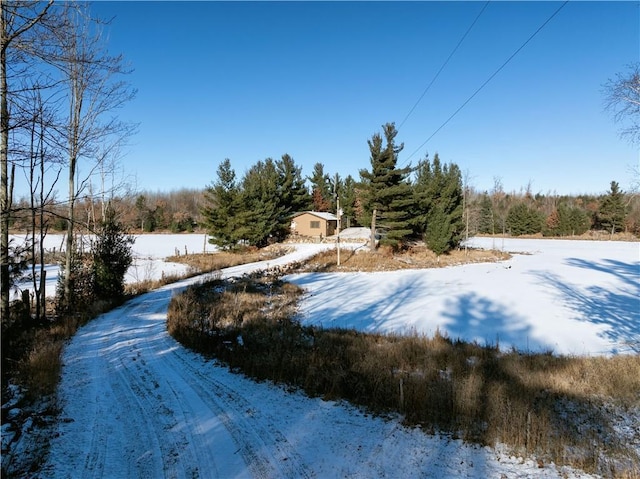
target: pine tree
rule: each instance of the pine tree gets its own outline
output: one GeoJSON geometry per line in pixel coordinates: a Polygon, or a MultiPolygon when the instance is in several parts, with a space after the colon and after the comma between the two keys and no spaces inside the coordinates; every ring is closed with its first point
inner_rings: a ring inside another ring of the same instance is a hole
{"type": "Polygon", "coordinates": [[[266,246],[269,242],[281,240],[284,229],[283,222],[288,223],[288,214],[280,199],[278,183],[280,178],[274,161],[269,158],[264,161],[260,161],[249,169],[243,178],[241,186],[241,200],[242,208],[238,216],[239,225],[238,235],[250,245],[259,247],[266,246]]]}
{"type": "Polygon", "coordinates": [[[413,232],[410,223],[410,212],[413,200],[408,176],[412,169],[410,166],[403,168],[397,168],[398,155],[405,145],[396,146],[395,139],[397,132],[394,123],[388,123],[383,126],[384,139],[386,143],[383,148],[383,137],[376,132],[368,142],[370,152],[371,172],[365,169],[360,170],[364,217],[359,219],[360,224],[367,224],[374,209],[378,212],[377,224],[386,234],[380,244],[387,244],[395,248],[399,248],[409,235],[413,232]]]}
{"type": "Polygon", "coordinates": [[[280,207],[278,210],[282,216],[277,219],[278,227],[276,233],[278,238],[283,239],[289,233],[291,216],[296,213],[308,210],[311,205],[311,197],[307,189],[301,172],[301,168],[296,165],[292,157],[286,154],[276,164],[279,177],[278,182],[278,192],[277,196],[280,207]]]}
{"type": "Polygon", "coordinates": [[[506,225],[512,236],[518,236],[528,234],[533,234],[540,233],[542,230],[544,220],[542,215],[532,207],[530,207],[525,203],[521,202],[511,207],[507,215],[506,221],[506,225]]]}
{"type": "Polygon", "coordinates": [[[608,231],[612,234],[623,230],[626,213],[626,209],[624,203],[624,195],[617,182],[612,181],[610,185],[610,190],[608,194],[601,198],[596,216],[599,227],[608,231]]]}
{"type": "Polygon", "coordinates": [[[210,238],[209,242],[223,249],[234,249],[240,240],[238,215],[241,209],[240,192],[235,180],[236,176],[229,159],[225,159],[219,166],[217,170],[217,181],[206,188],[205,193],[206,206],[201,210],[210,238]]]}
{"type": "Polygon", "coordinates": [[[118,299],[124,296],[125,275],[133,260],[132,246],[135,240],[133,236],[127,234],[123,225],[117,220],[114,208],[109,203],[105,211],[105,218],[101,223],[96,235],[96,240],[92,250],[95,287],[94,294],[98,299],[118,299]]]}
{"type": "Polygon", "coordinates": [[[332,190],[329,175],[324,172],[324,166],[321,162],[314,165],[313,175],[308,178],[311,184],[313,209],[314,211],[323,212],[328,212],[331,210],[332,202],[332,190]]]}
{"type": "Polygon", "coordinates": [[[479,207],[478,232],[482,234],[493,234],[494,230],[494,222],[493,217],[494,217],[491,199],[485,191],[481,197],[479,207]]]}
{"type": "MultiPolygon", "coordinates": [[[[416,177],[414,185],[415,211],[413,217],[413,222],[416,233],[425,237],[425,241],[429,244],[428,236],[433,238],[433,232],[437,230],[438,242],[446,245],[441,252],[447,251],[457,246],[460,242],[464,231],[463,214],[463,194],[461,173],[459,167],[455,163],[442,165],[437,152],[432,163],[427,157],[420,162],[416,170],[416,177]],[[442,225],[431,224],[445,221],[442,225]],[[442,238],[443,234],[448,234],[448,238],[442,238]]],[[[442,249],[438,245],[436,249],[442,249]]]]}

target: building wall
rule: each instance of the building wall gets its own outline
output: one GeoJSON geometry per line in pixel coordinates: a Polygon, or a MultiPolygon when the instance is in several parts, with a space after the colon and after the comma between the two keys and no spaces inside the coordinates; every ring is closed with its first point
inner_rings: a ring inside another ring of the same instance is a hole
{"type": "Polygon", "coordinates": [[[293,233],[296,233],[302,236],[317,237],[326,237],[335,234],[336,226],[336,221],[327,220],[309,213],[304,213],[293,218],[292,222],[295,223],[295,228],[292,228],[293,233]]]}

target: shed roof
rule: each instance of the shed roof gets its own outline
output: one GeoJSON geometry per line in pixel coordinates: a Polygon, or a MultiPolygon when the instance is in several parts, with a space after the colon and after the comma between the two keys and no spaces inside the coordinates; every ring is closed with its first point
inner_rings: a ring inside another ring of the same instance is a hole
{"type": "Polygon", "coordinates": [[[327,212],[326,212],[305,211],[296,214],[292,217],[295,218],[304,214],[310,214],[323,219],[326,220],[332,220],[337,221],[337,216],[331,213],[327,212]]]}

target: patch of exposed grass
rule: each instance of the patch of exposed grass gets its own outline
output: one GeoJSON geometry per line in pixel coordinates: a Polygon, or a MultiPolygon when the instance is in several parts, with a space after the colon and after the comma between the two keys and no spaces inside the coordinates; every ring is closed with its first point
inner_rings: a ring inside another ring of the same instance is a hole
{"type": "Polygon", "coordinates": [[[511,255],[505,252],[469,248],[465,251],[464,249],[450,251],[449,253],[438,256],[423,245],[417,244],[400,253],[394,253],[391,249],[380,248],[373,252],[363,248],[356,250],[341,248],[340,266],[337,265],[337,255],[336,248],[319,253],[302,265],[299,271],[312,272],[322,272],[391,271],[403,269],[412,269],[435,268],[462,265],[462,264],[495,262],[510,259],[511,255]]]}
{"type": "Polygon", "coordinates": [[[277,280],[255,276],[251,278],[214,282],[189,288],[171,301],[168,318],[168,331],[186,346],[224,361],[231,367],[259,380],[271,380],[302,388],[310,395],[333,399],[343,398],[377,413],[400,412],[408,423],[482,444],[506,443],[518,454],[535,456],[543,464],[550,461],[613,477],[636,474],[640,469],[640,459],[615,431],[607,407],[625,410],[640,408],[640,356],[594,357],[561,357],[550,354],[522,354],[515,351],[504,353],[496,348],[454,340],[441,334],[434,337],[369,334],[340,329],[324,329],[302,325],[294,319],[300,291],[296,286],[277,280]]]}
{"type": "Polygon", "coordinates": [[[203,273],[248,263],[267,260],[274,259],[288,253],[291,249],[280,245],[274,245],[259,250],[254,248],[250,248],[237,252],[220,252],[205,254],[193,254],[167,257],[165,261],[186,264],[199,273],[203,273]]]}

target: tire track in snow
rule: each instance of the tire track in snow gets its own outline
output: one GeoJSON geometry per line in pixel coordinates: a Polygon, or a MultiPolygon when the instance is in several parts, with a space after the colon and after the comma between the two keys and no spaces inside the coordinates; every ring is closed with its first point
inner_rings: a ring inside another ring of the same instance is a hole
{"type": "MultiPolygon", "coordinates": [[[[171,296],[208,275],[164,287],[134,299],[121,307],[98,318],[79,330],[68,346],[64,356],[63,379],[61,383],[62,419],[51,442],[50,455],[39,476],[53,479],[65,477],[169,477],[173,478],[226,477],[292,478],[313,476],[295,449],[273,422],[262,416],[258,409],[238,391],[202,371],[204,359],[182,348],[166,331],[166,313],[171,296]]],[[[224,278],[297,260],[311,252],[307,250],[274,260],[222,270],[224,278]]]]}
{"type": "Polygon", "coordinates": [[[273,423],[266,420],[255,406],[244,397],[242,393],[215,379],[213,375],[204,374],[201,369],[194,367],[194,358],[187,355],[186,351],[180,350],[170,359],[179,361],[180,368],[185,371],[184,377],[201,392],[201,397],[205,398],[213,409],[218,409],[226,418],[225,423],[237,442],[242,444],[242,450],[248,462],[253,465],[256,458],[252,451],[268,448],[275,451],[267,456],[275,458],[276,464],[268,464],[262,465],[254,472],[260,477],[297,478],[306,478],[311,477],[302,459],[286,438],[273,423]],[[247,448],[250,442],[253,447],[247,448]],[[206,393],[213,392],[212,396],[206,393]]]}

